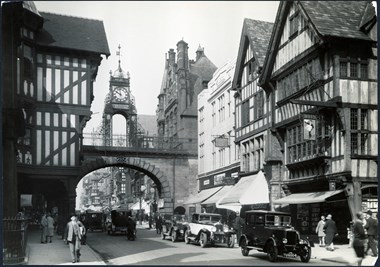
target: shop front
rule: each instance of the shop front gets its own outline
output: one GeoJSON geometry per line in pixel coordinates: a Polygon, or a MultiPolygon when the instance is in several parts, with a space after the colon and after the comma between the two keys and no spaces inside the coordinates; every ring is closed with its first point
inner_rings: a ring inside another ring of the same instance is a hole
{"type": "Polygon", "coordinates": [[[292,216],[292,225],[302,234],[310,237],[314,236],[313,241],[317,240],[315,229],[322,215],[326,216],[331,213],[333,219],[336,223],[338,231],[338,235],[335,239],[336,242],[347,243],[347,227],[349,227],[351,219],[351,215],[346,196],[345,190],[340,189],[338,190],[301,193],[295,193],[273,201],[273,204],[280,205],[276,207],[283,209],[287,207],[292,216]]]}

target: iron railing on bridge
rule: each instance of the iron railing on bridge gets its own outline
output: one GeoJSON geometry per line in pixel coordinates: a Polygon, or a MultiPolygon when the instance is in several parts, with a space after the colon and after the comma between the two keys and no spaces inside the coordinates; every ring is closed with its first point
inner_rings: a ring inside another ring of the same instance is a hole
{"type": "Polygon", "coordinates": [[[3,264],[19,264],[24,262],[26,257],[27,238],[27,234],[28,220],[15,217],[16,218],[3,218],[3,264]]]}
{"type": "Polygon", "coordinates": [[[127,135],[113,135],[110,137],[102,134],[94,133],[83,133],[82,144],[86,146],[118,147],[133,148],[138,149],[169,150],[186,151],[197,152],[197,141],[192,139],[180,138],[172,138],[153,136],[138,135],[132,138],[127,135]]]}

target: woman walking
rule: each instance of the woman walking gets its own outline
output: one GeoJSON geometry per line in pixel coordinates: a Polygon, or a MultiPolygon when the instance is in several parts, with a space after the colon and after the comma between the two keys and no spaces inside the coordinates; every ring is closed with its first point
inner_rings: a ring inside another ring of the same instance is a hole
{"type": "Polygon", "coordinates": [[[53,218],[50,213],[47,213],[47,218],[46,216],[47,224],[47,233],[46,242],[52,243],[52,238],[54,234],[54,222],[55,222],[53,218]]]}
{"type": "Polygon", "coordinates": [[[325,220],[325,216],[321,216],[321,220],[318,223],[316,229],[316,234],[318,235],[319,241],[319,246],[321,247],[325,247],[325,237],[326,235],[324,231],[325,220]]]}

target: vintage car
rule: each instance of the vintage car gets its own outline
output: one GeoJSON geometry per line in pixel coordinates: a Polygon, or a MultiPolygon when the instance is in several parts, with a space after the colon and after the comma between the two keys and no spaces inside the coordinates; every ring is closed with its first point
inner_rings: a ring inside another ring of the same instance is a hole
{"type": "Polygon", "coordinates": [[[110,220],[107,226],[107,233],[111,235],[116,234],[114,233],[119,233],[127,235],[128,239],[131,240],[135,240],[136,236],[136,224],[132,218],[132,213],[130,210],[122,208],[111,209],[111,213],[110,220]]]}
{"type": "Polygon", "coordinates": [[[188,225],[188,227],[185,233],[185,243],[188,244],[192,241],[195,242],[199,242],[202,248],[209,244],[213,245],[217,243],[220,244],[227,244],[227,246],[231,248],[234,247],[235,241],[235,234],[234,230],[229,228],[228,225],[222,223],[222,215],[218,214],[210,213],[196,213],[192,215],[191,221],[188,225]]]}
{"type": "Polygon", "coordinates": [[[173,243],[179,239],[184,240],[184,234],[187,229],[188,223],[188,219],[186,215],[164,215],[163,219],[161,235],[164,240],[168,235],[171,239],[173,243]]]}
{"type": "Polygon", "coordinates": [[[248,256],[250,250],[255,249],[262,252],[266,252],[270,261],[275,262],[278,258],[278,256],[289,256],[293,257],[300,256],[301,262],[309,262],[311,255],[311,248],[314,244],[309,242],[309,240],[301,238],[299,232],[291,226],[291,217],[289,213],[281,212],[276,212],[260,210],[253,210],[245,212],[245,221],[242,232],[242,235],[239,241],[239,245],[243,256],[248,256]]]}
{"type": "Polygon", "coordinates": [[[84,220],[86,228],[91,232],[95,230],[101,230],[103,233],[104,227],[104,213],[100,211],[91,211],[87,210],[85,216],[85,220],[84,220]]]}

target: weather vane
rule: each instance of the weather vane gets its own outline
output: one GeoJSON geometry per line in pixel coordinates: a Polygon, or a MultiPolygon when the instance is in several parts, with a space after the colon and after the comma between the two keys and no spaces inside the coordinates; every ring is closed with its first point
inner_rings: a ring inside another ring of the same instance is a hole
{"type": "Polygon", "coordinates": [[[119,65],[120,67],[121,57],[121,51],[120,53],[121,48],[120,43],[118,47],[119,51],[116,52],[116,55],[119,56],[119,65]]]}

